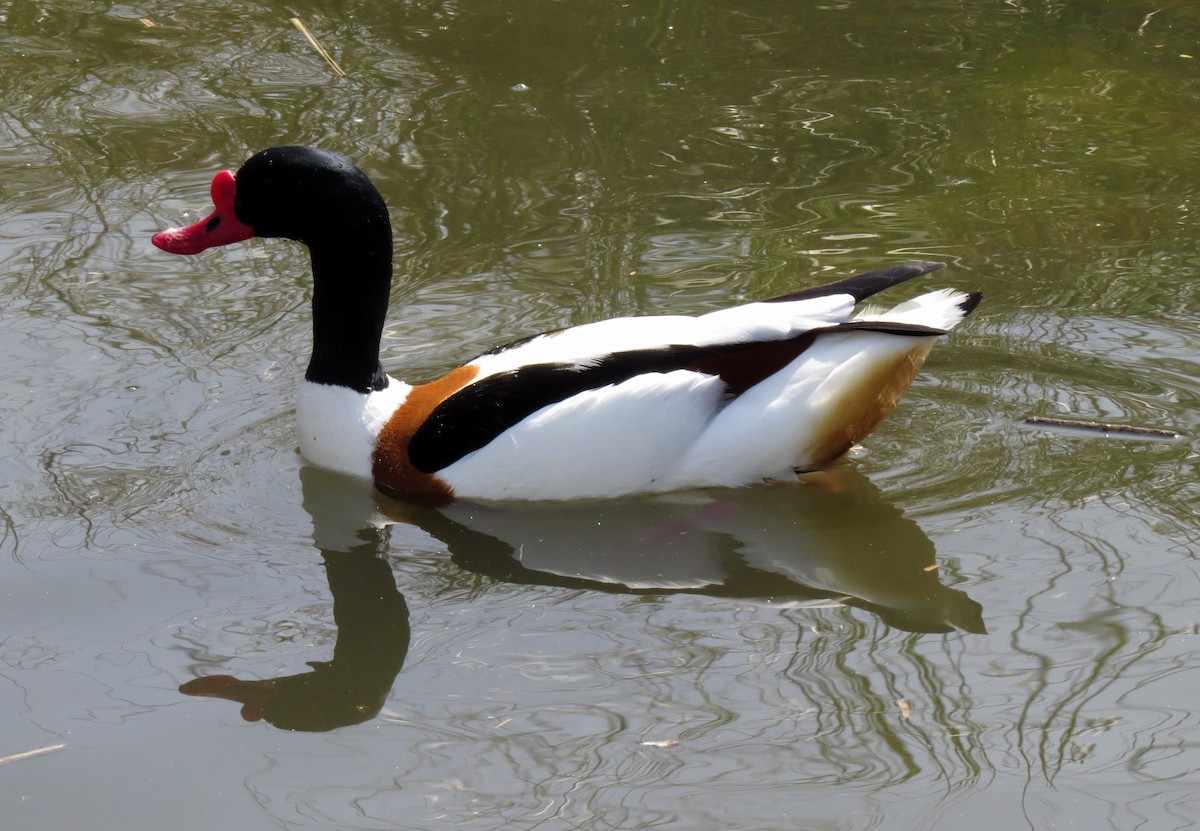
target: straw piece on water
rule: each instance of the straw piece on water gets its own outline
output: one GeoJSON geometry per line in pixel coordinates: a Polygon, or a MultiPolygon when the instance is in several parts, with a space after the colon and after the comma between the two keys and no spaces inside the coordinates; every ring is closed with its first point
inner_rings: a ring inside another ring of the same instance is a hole
{"type": "Polygon", "coordinates": [[[639,742],[640,746],[654,747],[667,749],[677,747],[680,743],[676,740],[668,740],[654,741],[643,741],[639,742]]]}
{"type": "Polygon", "coordinates": [[[297,30],[301,32],[318,53],[332,68],[339,76],[345,77],[346,73],[338,64],[330,54],[317,40],[299,17],[292,17],[291,21],[297,30]]]}
{"type": "Polygon", "coordinates": [[[27,760],[62,750],[66,748],[67,744],[59,744],[14,754],[0,758],[0,766],[27,760]]]}

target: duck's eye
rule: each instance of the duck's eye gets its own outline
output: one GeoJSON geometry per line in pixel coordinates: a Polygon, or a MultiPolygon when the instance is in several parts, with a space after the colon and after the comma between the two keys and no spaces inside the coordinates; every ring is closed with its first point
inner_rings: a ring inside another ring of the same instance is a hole
{"type": "Polygon", "coordinates": [[[205,229],[206,233],[212,233],[219,225],[221,220],[220,216],[212,216],[205,225],[205,229]]]}

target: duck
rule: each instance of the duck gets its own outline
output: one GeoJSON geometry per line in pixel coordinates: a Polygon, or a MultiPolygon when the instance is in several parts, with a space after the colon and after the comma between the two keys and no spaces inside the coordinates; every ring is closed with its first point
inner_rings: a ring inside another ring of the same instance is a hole
{"type": "Polygon", "coordinates": [[[464,499],[485,501],[598,499],[692,489],[741,487],[828,468],[869,435],[894,409],[936,343],[977,307],[983,295],[941,287],[888,308],[862,302],[887,289],[945,267],[941,262],[905,262],[779,296],[690,316],[666,314],[619,317],[531,335],[492,349],[433,380],[412,385],[387,375],[380,364],[380,348],[393,280],[392,228],[388,206],[367,175],[342,155],[311,147],[282,145],[257,152],[238,169],[217,172],[210,187],[214,210],[197,223],[156,233],[152,244],[169,253],[189,255],[256,237],[292,240],[307,245],[313,278],[311,355],[295,401],[300,453],[312,465],[368,481],[385,495],[405,502],[438,505],[464,499]]]}

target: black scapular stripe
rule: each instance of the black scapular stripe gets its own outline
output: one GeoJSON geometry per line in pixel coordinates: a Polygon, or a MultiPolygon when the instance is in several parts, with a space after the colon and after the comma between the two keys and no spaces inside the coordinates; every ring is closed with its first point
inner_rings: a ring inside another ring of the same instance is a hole
{"type": "Polygon", "coordinates": [[[533,364],[488,376],[461,389],[439,404],[415,432],[408,445],[409,460],[417,470],[430,474],[450,465],[467,454],[483,447],[497,436],[538,410],[582,392],[621,382],[640,374],[678,369],[705,350],[692,346],[669,346],[658,349],[609,354],[582,366],[563,363],[533,364]]]}
{"type": "Polygon", "coordinates": [[[579,365],[566,363],[535,364],[488,376],[461,389],[439,404],[411,437],[408,446],[409,461],[419,471],[431,474],[448,466],[488,443],[538,410],[586,391],[620,383],[645,373],[663,373],[682,369],[722,377],[728,397],[736,396],[788,365],[821,335],[853,331],[872,331],[904,336],[926,337],[946,334],[944,330],[906,324],[852,321],[811,331],[786,340],[730,344],[716,346],[674,345],[653,349],[611,353],[579,365]]]}

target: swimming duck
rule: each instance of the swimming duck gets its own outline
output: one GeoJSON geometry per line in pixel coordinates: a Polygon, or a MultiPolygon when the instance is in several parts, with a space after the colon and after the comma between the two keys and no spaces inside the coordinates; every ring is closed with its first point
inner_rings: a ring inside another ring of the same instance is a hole
{"type": "Polygon", "coordinates": [[[739,486],[828,466],[875,429],[894,408],[936,342],[976,307],[982,295],[940,288],[888,309],[854,307],[871,295],[944,266],[935,262],[904,263],[778,297],[697,315],[621,317],[527,337],[485,353],[433,381],[412,386],[385,375],[378,354],[392,280],[392,233],[387,206],[367,176],[344,157],[313,148],[290,146],[264,149],[235,172],[221,171],[211,183],[214,211],[199,223],[157,233],[152,243],[170,253],[191,254],[255,237],[292,239],[308,245],[313,271],[313,351],[296,401],[300,451],[314,465],[373,481],[378,489],[398,499],[437,504],[457,498],[547,500],[598,498],[701,487],[739,486]]]}

